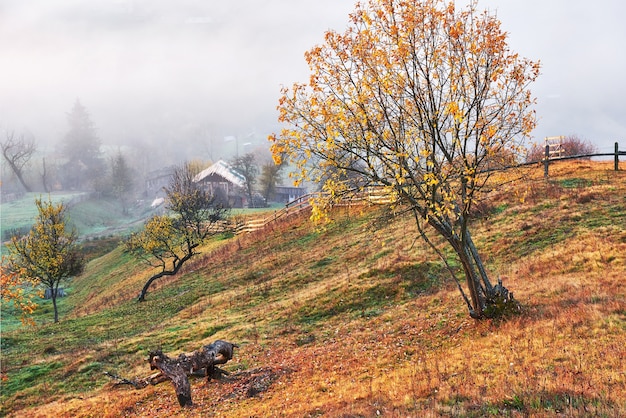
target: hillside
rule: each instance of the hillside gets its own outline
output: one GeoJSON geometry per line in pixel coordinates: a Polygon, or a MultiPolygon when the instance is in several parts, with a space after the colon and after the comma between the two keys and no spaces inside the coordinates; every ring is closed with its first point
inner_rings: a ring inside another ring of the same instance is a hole
{"type": "Polygon", "coordinates": [[[473,224],[473,237],[494,278],[501,277],[525,308],[522,314],[506,321],[470,320],[457,289],[439,260],[417,237],[410,218],[398,218],[392,223],[379,224],[374,208],[340,207],[333,212],[334,223],[319,231],[304,218],[293,218],[261,233],[216,240],[180,276],[159,281],[141,305],[133,300],[151,272],[118,249],[91,261],[85,274],[71,283],[70,295],[62,300],[59,324],[51,324],[50,306],[43,302],[35,317],[40,325],[2,333],[2,414],[18,417],[272,416],[314,417],[383,416],[626,416],[626,171],[613,172],[609,163],[577,162],[552,166],[550,182],[543,181],[541,168],[528,167],[525,180],[491,195],[473,224]],[[193,408],[181,409],[169,382],[139,390],[117,385],[103,374],[106,370],[128,378],[148,376],[151,372],[145,360],[149,350],[160,347],[170,355],[193,350],[220,338],[240,344],[233,360],[224,366],[232,375],[223,382],[192,380],[193,408]]]}
{"type": "Polygon", "coordinates": [[[73,193],[54,192],[49,194],[41,193],[26,193],[18,199],[0,203],[1,218],[0,229],[0,235],[3,241],[7,241],[16,233],[27,233],[37,215],[37,210],[34,199],[50,200],[55,204],[63,203],[66,207],[70,225],[75,228],[82,240],[110,235],[133,228],[140,224],[154,212],[147,202],[139,203],[125,214],[120,203],[114,199],[90,197],[88,193],[77,192],[73,193]]]}

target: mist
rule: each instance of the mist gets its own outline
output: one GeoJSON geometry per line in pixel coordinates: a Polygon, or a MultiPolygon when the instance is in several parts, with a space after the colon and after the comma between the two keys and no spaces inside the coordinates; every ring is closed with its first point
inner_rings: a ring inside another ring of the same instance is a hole
{"type": "Polygon", "coordinates": [[[38,142],[49,145],[59,142],[67,130],[65,116],[77,99],[87,108],[103,143],[110,146],[126,146],[155,147],[174,160],[195,157],[213,159],[232,152],[235,145],[223,140],[227,136],[246,137],[246,141],[267,145],[266,136],[277,128],[276,106],[281,86],[308,78],[303,52],[322,40],[324,32],[332,27],[345,27],[352,2],[318,1],[264,1],[240,0],[232,2],[204,1],[56,1],[5,1],[2,7],[0,48],[5,62],[0,103],[1,125],[5,130],[32,131],[38,142]],[[332,4],[333,15],[326,12],[332,4]]]}
{"type": "MultiPolygon", "coordinates": [[[[193,158],[212,160],[229,157],[245,143],[256,148],[268,148],[267,135],[279,129],[276,107],[281,87],[309,79],[303,52],[322,42],[325,30],[343,31],[348,25],[348,14],[353,10],[354,0],[244,0],[220,1],[186,0],[173,2],[165,0],[2,0],[0,7],[0,50],[3,62],[0,80],[0,130],[30,132],[43,149],[53,150],[67,131],[66,114],[77,99],[88,109],[103,144],[112,149],[130,146],[151,157],[153,167],[193,158]],[[236,137],[240,141],[224,141],[228,137],[236,137]]],[[[626,30],[621,21],[626,5],[616,0],[603,0],[591,6],[587,2],[566,0],[511,2],[484,0],[478,6],[496,12],[509,36],[509,45],[522,56],[542,61],[542,75],[531,88],[537,99],[538,126],[533,135],[537,142],[547,136],[576,134],[596,144],[600,150],[612,147],[613,142],[620,140],[626,145],[626,106],[623,99],[626,54],[621,43],[626,37],[626,30]]]]}

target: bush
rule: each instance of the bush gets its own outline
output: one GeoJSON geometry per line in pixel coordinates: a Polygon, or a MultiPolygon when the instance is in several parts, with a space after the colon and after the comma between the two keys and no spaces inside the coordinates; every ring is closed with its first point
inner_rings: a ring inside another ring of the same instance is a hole
{"type": "MultiPolygon", "coordinates": [[[[596,146],[590,142],[575,135],[571,135],[564,138],[562,142],[562,151],[561,156],[571,156],[592,154],[597,152],[596,146]]],[[[527,152],[526,161],[529,162],[538,162],[543,160],[545,156],[545,144],[536,144],[535,142],[527,152]]]]}

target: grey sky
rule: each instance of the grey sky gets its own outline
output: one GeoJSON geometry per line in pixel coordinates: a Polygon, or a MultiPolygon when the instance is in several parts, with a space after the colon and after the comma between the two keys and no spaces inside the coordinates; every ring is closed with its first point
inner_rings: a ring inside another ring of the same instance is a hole
{"type": "MultiPolygon", "coordinates": [[[[353,0],[0,0],[0,128],[18,131],[30,130],[40,142],[57,143],[67,129],[65,115],[78,97],[88,109],[104,143],[118,144],[136,140],[146,144],[152,141],[180,148],[182,154],[193,151],[192,143],[222,143],[224,136],[236,135],[260,140],[277,128],[275,109],[281,86],[308,79],[308,71],[302,54],[321,41],[327,28],[343,31],[347,24],[347,15],[353,8],[353,0]]],[[[626,27],[621,20],[626,13],[626,4],[620,0],[600,0],[592,3],[580,0],[479,0],[479,7],[497,11],[513,50],[528,58],[542,60],[542,75],[532,89],[538,100],[539,126],[533,135],[539,140],[545,136],[576,134],[597,144],[601,150],[610,149],[617,139],[626,149],[626,106],[624,102],[626,59],[626,27]]],[[[220,152],[205,146],[207,155],[191,155],[208,159],[220,152]]]]}
{"type": "Polygon", "coordinates": [[[593,2],[578,0],[479,0],[479,5],[496,11],[504,29],[509,33],[509,44],[513,50],[528,58],[542,61],[541,75],[532,88],[538,102],[536,109],[540,123],[534,133],[536,141],[548,136],[575,134],[596,144],[600,151],[612,151],[614,142],[620,142],[621,150],[626,149],[626,45],[626,25],[623,20],[626,13],[626,2],[619,0],[600,0],[593,2]]]}

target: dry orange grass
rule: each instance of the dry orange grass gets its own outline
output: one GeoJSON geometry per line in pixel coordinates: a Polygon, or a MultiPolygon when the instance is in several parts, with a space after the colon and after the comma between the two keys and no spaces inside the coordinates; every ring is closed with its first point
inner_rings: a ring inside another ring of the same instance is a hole
{"type": "MultiPolygon", "coordinates": [[[[187,326],[191,335],[224,322],[229,325],[215,335],[185,343],[178,352],[193,349],[213,339],[226,338],[241,344],[228,368],[234,375],[223,383],[192,380],[193,408],[180,409],[169,383],[140,390],[108,385],[83,395],[50,397],[50,402],[34,408],[13,411],[12,415],[33,417],[120,416],[240,417],[261,416],[326,417],[370,416],[411,417],[463,416],[626,416],[626,173],[612,173],[607,163],[576,162],[551,166],[551,183],[542,180],[543,170],[529,167],[525,182],[491,197],[491,205],[504,207],[474,225],[474,236],[494,276],[500,275],[524,306],[523,314],[503,322],[470,320],[456,288],[446,280],[430,289],[414,291],[420,281],[409,274],[411,268],[436,258],[415,240],[410,220],[399,221],[379,231],[371,231],[369,223],[363,222],[348,235],[335,232],[314,233],[309,225],[294,222],[277,228],[262,241],[248,237],[222,251],[220,258],[208,257],[194,266],[209,280],[222,280],[230,286],[218,294],[204,297],[169,320],[168,326],[187,326]],[[587,181],[573,187],[566,180],[575,178],[587,181]],[[366,299],[374,292],[382,301],[366,299]],[[256,373],[257,380],[250,381],[248,373],[256,373]],[[301,321],[305,314],[311,317],[311,322],[301,321]]],[[[360,213],[336,213],[337,223],[360,219],[360,213]]],[[[139,357],[137,367],[128,371],[129,375],[149,374],[139,357]]],[[[121,345],[139,344],[140,336],[121,345]]]]}

